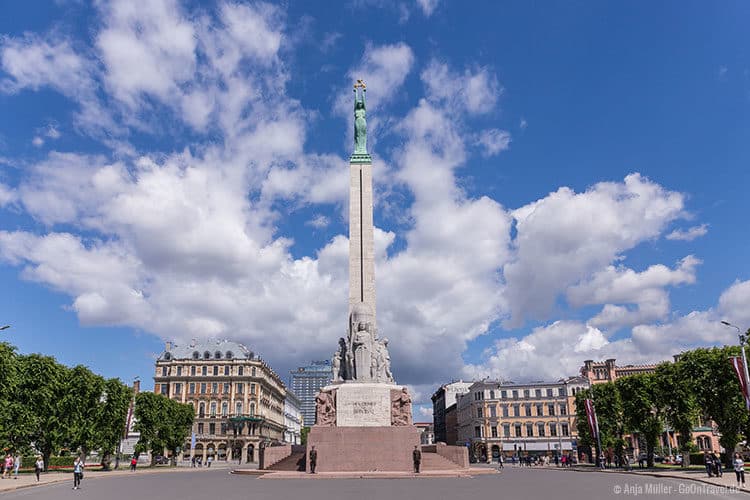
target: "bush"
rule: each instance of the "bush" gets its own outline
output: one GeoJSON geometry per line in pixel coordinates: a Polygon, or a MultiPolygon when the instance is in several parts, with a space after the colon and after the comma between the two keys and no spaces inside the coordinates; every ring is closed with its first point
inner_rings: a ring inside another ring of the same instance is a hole
{"type": "Polygon", "coordinates": [[[693,465],[705,465],[704,454],[702,453],[690,453],[690,464],[693,465]]]}
{"type": "Polygon", "coordinates": [[[54,457],[50,457],[48,467],[72,467],[74,462],[75,458],[74,456],[66,456],[62,457],[56,456],[52,456],[54,457]]]}

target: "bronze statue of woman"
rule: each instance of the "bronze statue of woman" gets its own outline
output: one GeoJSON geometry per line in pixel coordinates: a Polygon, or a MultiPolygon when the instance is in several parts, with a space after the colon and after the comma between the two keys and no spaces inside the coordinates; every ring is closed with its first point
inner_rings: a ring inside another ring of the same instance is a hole
{"type": "Polygon", "coordinates": [[[366,89],[363,80],[358,80],[354,87],[355,98],[354,107],[354,114],[355,118],[354,123],[354,131],[355,149],[354,154],[367,154],[366,137],[366,112],[365,97],[366,89]],[[362,90],[360,100],[357,90],[359,86],[362,90]]]}

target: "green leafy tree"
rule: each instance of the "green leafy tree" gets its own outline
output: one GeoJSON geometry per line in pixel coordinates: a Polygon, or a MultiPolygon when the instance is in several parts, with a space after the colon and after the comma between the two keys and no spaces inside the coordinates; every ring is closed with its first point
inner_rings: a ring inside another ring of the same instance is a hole
{"type": "Polygon", "coordinates": [[[61,410],[61,422],[67,431],[67,447],[75,452],[80,451],[86,457],[91,451],[99,448],[101,428],[98,424],[98,414],[103,403],[104,391],[104,379],[83,366],[79,365],[68,370],[64,382],[63,395],[60,402],[61,410]]]}
{"type": "Polygon", "coordinates": [[[729,356],[740,356],[739,347],[721,347],[723,348],[697,349],[683,353],[677,362],[695,397],[699,412],[715,422],[721,435],[720,444],[731,454],[740,440],[740,435],[748,430],[748,412],[745,406],[738,380],[729,361],[729,356]]]}
{"type": "Polygon", "coordinates": [[[167,398],[167,404],[168,420],[163,430],[163,441],[167,449],[171,452],[172,458],[172,465],[176,465],[176,460],[180,447],[184,444],[187,437],[190,434],[194,417],[194,410],[192,406],[188,404],[183,404],[167,398]]]}
{"type": "Polygon", "coordinates": [[[103,466],[108,469],[111,462],[111,458],[124,434],[128,409],[133,394],[132,389],[124,384],[118,378],[112,378],[105,381],[104,388],[106,396],[97,413],[97,421],[96,425],[100,430],[98,436],[97,446],[101,452],[103,466]]]}
{"type": "Polygon", "coordinates": [[[135,409],[136,423],[134,429],[140,433],[140,438],[136,446],[136,451],[141,452],[152,450],[152,465],[154,465],[156,453],[166,449],[172,452],[174,462],[178,449],[185,441],[190,432],[193,423],[194,411],[191,405],[179,403],[164,396],[152,393],[140,393],[136,396],[135,409]]]}
{"type": "Polygon", "coordinates": [[[648,466],[653,468],[655,447],[658,441],[659,435],[663,429],[662,411],[658,401],[656,379],[655,374],[650,373],[623,377],[616,380],[615,385],[621,397],[623,412],[623,419],[627,431],[640,433],[645,440],[648,466]]]}
{"type": "MultiPolygon", "coordinates": [[[[602,384],[597,384],[587,390],[579,392],[576,396],[577,427],[579,435],[579,441],[584,445],[596,450],[597,444],[589,430],[584,405],[584,400],[593,396],[598,423],[602,450],[612,449],[616,455],[622,456],[623,438],[623,403],[618,390],[614,383],[609,382],[602,384]]],[[[596,461],[598,463],[598,449],[596,461]]]]}
{"type": "Polygon", "coordinates": [[[690,463],[690,453],[693,448],[692,439],[692,430],[698,418],[698,407],[695,395],[692,389],[692,383],[685,371],[685,365],[679,362],[674,363],[666,362],[657,366],[655,379],[658,404],[663,410],[664,417],[669,426],[679,434],[679,449],[683,456],[682,467],[688,467],[690,463]]]}

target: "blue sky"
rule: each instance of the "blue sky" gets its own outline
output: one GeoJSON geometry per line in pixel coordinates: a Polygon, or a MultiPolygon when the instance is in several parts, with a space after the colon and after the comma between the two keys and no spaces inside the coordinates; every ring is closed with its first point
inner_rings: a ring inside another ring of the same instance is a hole
{"type": "Polygon", "coordinates": [[[734,342],[734,331],[717,324],[721,318],[750,327],[750,272],[742,249],[748,245],[745,202],[750,154],[750,52],[745,24],[750,8],[745,3],[595,2],[473,2],[365,0],[339,3],[152,2],[136,10],[128,2],[4,4],[0,22],[0,247],[0,322],[14,325],[4,333],[24,352],[42,352],[127,381],[138,375],[150,387],[153,358],[167,338],[182,343],[194,337],[228,337],[247,343],[282,373],[305,361],[329,356],[346,325],[347,158],[352,149],[351,82],[362,76],[368,83],[368,122],[375,164],[378,315],[381,335],[390,337],[395,376],[425,402],[436,385],[454,378],[541,379],[575,374],[584,359],[614,358],[631,363],[659,361],[685,348],[734,342]]]}

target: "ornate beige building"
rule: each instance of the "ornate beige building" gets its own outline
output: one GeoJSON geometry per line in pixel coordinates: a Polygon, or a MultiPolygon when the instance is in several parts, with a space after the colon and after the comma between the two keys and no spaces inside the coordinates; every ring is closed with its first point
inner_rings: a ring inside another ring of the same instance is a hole
{"type": "Polygon", "coordinates": [[[479,461],[496,460],[500,454],[506,456],[534,454],[553,455],[560,452],[567,453],[576,449],[577,431],[575,396],[577,392],[589,387],[589,382],[580,376],[553,382],[539,382],[524,384],[484,380],[471,385],[468,392],[459,396],[457,407],[458,443],[471,446],[470,457],[479,461]]]}
{"type": "Polygon", "coordinates": [[[257,462],[260,445],[283,441],[285,429],[284,406],[286,387],[276,373],[264,362],[244,346],[235,342],[210,340],[179,346],[167,342],[165,351],[156,360],[154,391],[181,402],[191,404],[195,409],[195,418],[192,431],[195,437],[194,448],[191,434],[183,447],[181,459],[200,457],[205,464],[209,457],[215,460],[240,460],[244,462],[257,462]]]}

